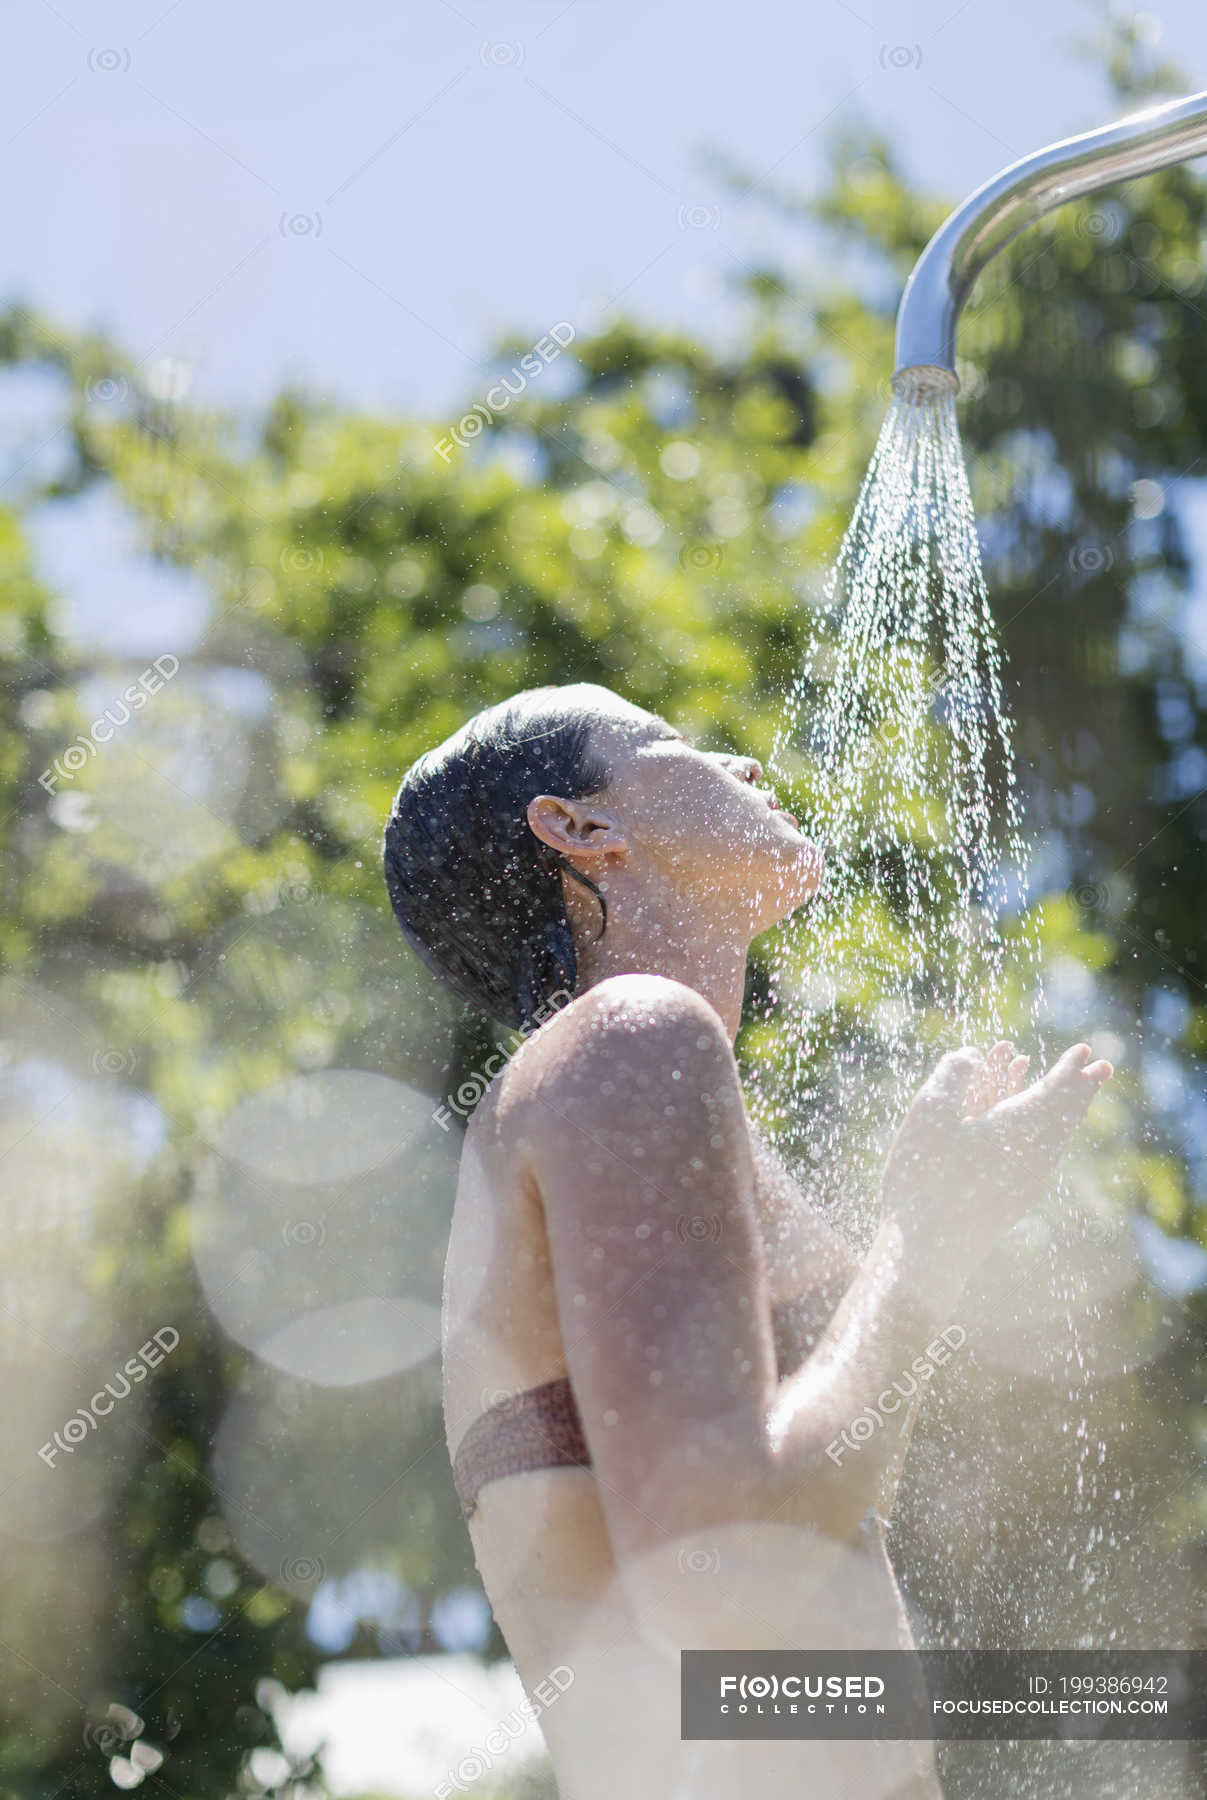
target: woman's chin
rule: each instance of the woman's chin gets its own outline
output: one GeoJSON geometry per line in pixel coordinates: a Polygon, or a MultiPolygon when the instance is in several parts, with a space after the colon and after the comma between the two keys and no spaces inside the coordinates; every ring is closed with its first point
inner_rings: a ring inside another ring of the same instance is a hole
{"type": "Polygon", "coordinates": [[[825,856],[822,846],[804,832],[793,815],[780,810],[775,816],[783,822],[782,841],[796,863],[807,865],[816,886],[820,886],[826,870],[825,856]]]}
{"type": "Polygon", "coordinates": [[[755,930],[765,930],[810,902],[823,886],[826,868],[822,847],[785,819],[782,824],[772,826],[770,855],[759,854],[757,870],[750,870],[744,877],[747,893],[757,895],[759,915],[755,930]]]}

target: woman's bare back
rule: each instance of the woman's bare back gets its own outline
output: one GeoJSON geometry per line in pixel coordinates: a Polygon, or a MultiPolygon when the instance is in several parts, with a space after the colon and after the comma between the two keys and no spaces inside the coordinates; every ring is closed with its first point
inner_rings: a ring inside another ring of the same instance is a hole
{"type": "MultiPolygon", "coordinates": [[[[618,1791],[645,1800],[729,1795],[754,1777],[769,1800],[782,1777],[787,1792],[816,1777],[827,1795],[929,1793],[930,1757],[908,1745],[684,1744],[679,1735],[679,1646],[669,1630],[659,1641],[629,1605],[598,1492],[596,1469],[529,1469],[486,1482],[468,1524],[479,1573],[526,1691],[542,1709],[541,1720],[564,1800],[610,1800],[618,1791]]],[[[450,1457],[474,1418],[502,1398],[568,1374],[542,1196],[525,1155],[543,1064],[552,1050],[573,1054],[573,1007],[541,1030],[543,1057],[534,1039],[505,1067],[478,1108],[466,1134],[445,1273],[443,1336],[445,1426],[450,1457]]],[[[756,1648],[908,1647],[911,1637],[880,1531],[852,1547],[770,1520],[711,1528],[706,1541],[684,1539],[677,1570],[698,1600],[703,1644],[756,1648]]],[[[850,1245],[823,1220],[779,1162],[750,1134],[770,1305],[795,1299],[802,1358],[826,1327],[858,1265],[850,1245]]],[[[588,1440],[601,1423],[583,1418],[588,1440]]]]}

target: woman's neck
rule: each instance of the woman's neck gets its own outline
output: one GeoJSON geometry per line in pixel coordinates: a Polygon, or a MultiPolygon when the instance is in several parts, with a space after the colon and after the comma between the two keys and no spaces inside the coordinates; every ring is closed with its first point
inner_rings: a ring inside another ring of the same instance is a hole
{"type": "Polygon", "coordinates": [[[660,917],[646,895],[634,928],[626,917],[626,908],[609,906],[608,924],[603,939],[579,938],[577,994],[612,976],[623,973],[653,973],[685,983],[707,999],[721,1018],[731,1044],[736,1040],[743,1002],[749,940],[742,928],[684,915],[660,917]]]}

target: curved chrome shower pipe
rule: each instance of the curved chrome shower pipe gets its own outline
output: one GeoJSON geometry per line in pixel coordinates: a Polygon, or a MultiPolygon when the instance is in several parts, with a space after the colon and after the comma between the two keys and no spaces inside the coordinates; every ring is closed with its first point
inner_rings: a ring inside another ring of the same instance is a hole
{"type": "Polygon", "coordinates": [[[1027,226],[1066,201],[1172,164],[1207,154],[1207,93],[1200,93],[1138,112],[1107,126],[1052,144],[1009,166],[978,189],[950,215],[929,242],[911,273],[898,311],[893,389],[898,393],[926,391],[959,392],[955,366],[955,339],[958,317],[979,274],[992,257],[1027,226]]]}

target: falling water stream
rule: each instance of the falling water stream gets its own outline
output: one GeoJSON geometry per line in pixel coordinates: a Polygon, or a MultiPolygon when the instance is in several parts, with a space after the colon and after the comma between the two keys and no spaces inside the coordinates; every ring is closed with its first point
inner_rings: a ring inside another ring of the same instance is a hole
{"type": "MultiPolygon", "coordinates": [[[[879,1175],[889,1137],[908,1101],[944,1049],[1008,1038],[1032,1057],[1031,1080],[1073,1036],[1047,1046],[1038,918],[1028,899],[1028,860],[995,624],[990,610],[953,395],[919,392],[894,398],[828,582],[807,662],[789,696],[768,765],[776,787],[808,792],[801,823],[826,849],[825,887],[778,931],[772,952],[768,1016],[748,1058],[752,1119],[780,1148],[812,1195],[863,1251],[879,1222],[879,1175]]],[[[986,1287],[960,1313],[975,1346],[947,1389],[956,1392],[921,1479],[932,1516],[901,1548],[917,1594],[940,1597],[962,1567],[975,1595],[962,1598],[930,1641],[1038,1645],[1085,1631],[1082,1642],[1129,1641],[1117,1561],[1142,1504],[1113,1481],[1121,1401],[1111,1383],[1147,1359],[1126,1319],[1140,1282],[1125,1233],[1089,1229],[1065,1174],[1053,1179],[1046,1208],[1002,1239],[986,1287]],[[1022,1513],[1036,1535],[1033,1560],[999,1562],[977,1536],[1022,1513]]],[[[963,1793],[1075,1796],[1129,1791],[1119,1744],[1111,1770],[1052,1763],[1044,1746],[999,1746],[968,1766],[963,1793]]]]}
{"type": "Polygon", "coordinates": [[[793,782],[807,762],[813,785],[807,828],[826,848],[824,890],[784,929],[775,948],[773,988],[797,1026],[788,1049],[753,1084],[784,1148],[832,1168],[843,1128],[843,1208],[856,1230],[866,1206],[851,1183],[851,1127],[875,1113],[869,1090],[896,1093],[943,1048],[1010,1035],[1022,1042],[1038,1025],[1042,998],[1036,932],[1019,904],[1026,885],[1026,857],[996,631],[988,600],[952,394],[915,393],[893,399],[826,590],[812,652],[789,697],[769,763],[776,781],[793,782]]]}

